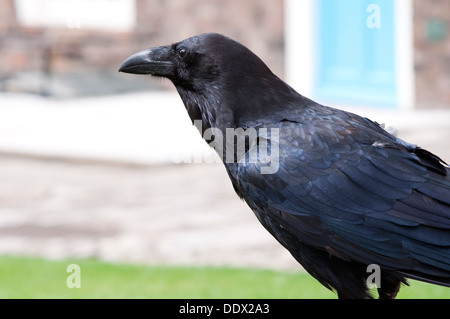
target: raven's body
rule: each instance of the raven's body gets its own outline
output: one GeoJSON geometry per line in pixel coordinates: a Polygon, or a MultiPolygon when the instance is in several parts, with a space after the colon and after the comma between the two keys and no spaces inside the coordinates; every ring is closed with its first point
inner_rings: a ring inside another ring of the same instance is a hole
{"type": "Polygon", "coordinates": [[[278,169],[270,174],[261,174],[261,163],[248,160],[257,150],[257,145],[250,146],[243,157],[231,162],[224,161],[228,174],[237,193],[248,204],[264,227],[299,261],[307,271],[325,286],[336,290],[340,298],[364,298],[369,296],[365,280],[371,273],[367,267],[373,263],[381,268],[381,285],[378,290],[381,298],[394,298],[405,278],[413,278],[450,287],[450,169],[437,156],[397,138],[372,121],[354,114],[321,105],[300,95],[271,72],[261,60],[245,47],[230,39],[218,34],[203,34],[175,44],[139,53],[124,62],[120,71],[142,74],[151,74],[168,78],[175,84],[192,121],[202,119],[203,129],[216,128],[224,132],[228,128],[278,129],[279,139],[272,141],[269,135],[263,137],[279,147],[278,169]]]}

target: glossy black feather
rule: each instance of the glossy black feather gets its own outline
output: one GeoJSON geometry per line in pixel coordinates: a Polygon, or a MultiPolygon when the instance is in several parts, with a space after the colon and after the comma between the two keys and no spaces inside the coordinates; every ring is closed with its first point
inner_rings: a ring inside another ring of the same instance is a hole
{"type": "Polygon", "coordinates": [[[394,298],[400,286],[409,277],[450,287],[450,169],[439,157],[423,149],[403,141],[385,131],[379,124],[357,115],[321,105],[299,94],[270,71],[260,59],[244,46],[220,34],[203,34],[160,49],[148,51],[159,59],[164,55],[164,76],[173,81],[192,120],[203,120],[203,130],[213,127],[225,132],[227,128],[279,129],[279,139],[259,135],[258,143],[247,147],[245,155],[228,163],[222,154],[229,177],[238,195],[246,201],[264,227],[301,263],[306,270],[327,288],[335,290],[341,298],[369,298],[366,282],[368,265],[375,264],[381,267],[381,286],[378,290],[381,298],[394,298]],[[261,141],[268,141],[272,151],[279,150],[277,170],[271,174],[262,174],[263,164],[250,160],[259,156],[261,141]],[[185,50],[181,58],[177,53],[180,47],[185,50]],[[173,65],[172,73],[168,72],[167,65],[173,65]]]}

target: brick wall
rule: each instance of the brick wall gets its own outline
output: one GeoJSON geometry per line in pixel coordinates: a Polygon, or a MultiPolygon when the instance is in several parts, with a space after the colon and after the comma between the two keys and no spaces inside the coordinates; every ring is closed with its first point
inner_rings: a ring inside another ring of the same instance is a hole
{"type": "MultiPolygon", "coordinates": [[[[208,0],[136,0],[137,12],[135,30],[124,33],[96,31],[82,28],[35,28],[20,26],[16,20],[14,0],[0,0],[0,80],[18,71],[42,70],[49,69],[54,73],[81,72],[85,70],[104,70],[115,72],[123,59],[132,53],[153,46],[175,42],[198,33],[215,31],[226,34],[245,44],[261,57],[277,75],[283,76],[283,0],[208,0]]],[[[450,108],[450,0],[414,0],[414,48],[416,91],[416,105],[420,108],[450,108]]]]}
{"type": "Polygon", "coordinates": [[[96,31],[80,28],[47,28],[25,27],[18,24],[15,13],[14,0],[1,0],[0,5],[0,78],[18,71],[37,70],[51,68],[52,72],[65,72],[89,70],[94,69],[116,71],[123,59],[132,53],[149,47],[178,41],[198,33],[215,31],[226,34],[247,45],[264,59],[277,74],[282,75],[283,71],[283,0],[211,0],[207,1],[195,0],[136,0],[137,12],[137,25],[132,32],[121,33],[96,31]]]}
{"type": "Polygon", "coordinates": [[[414,50],[415,70],[416,92],[416,106],[419,108],[450,108],[450,1],[446,0],[414,0],[414,50]]]}
{"type": "Polygon", "coordinates": [[[283,63],[284,43],[283,36],[284,32],[283,23],[283,0],[212,0],[208,1],[200,0],[178,1],[152,0],[154,1],[138,1],[138,26],[137,31],[140,43],[151,45],[165,44],[167,41],[174,42],[199,33],[208,32],[217,32],[225,34],[243,43],[262,58],[277,74],[282,75],[283,71],[283,63]]]}

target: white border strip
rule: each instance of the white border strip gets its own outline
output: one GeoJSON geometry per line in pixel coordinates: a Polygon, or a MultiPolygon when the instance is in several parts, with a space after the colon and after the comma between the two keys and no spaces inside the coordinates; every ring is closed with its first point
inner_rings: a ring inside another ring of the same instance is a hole
{"type": "Polygon", "coordinates": [[[413,5],[412,0],[402,0],[400,1],[395,1],[396,21],[396,66],[398,97],[400,110],[410,110],[415,108],[415,83],[414,60],[413,20],[413,5]]]}
{"type": "Polygon", "coordinates": [[[315,14],[314,5],[314,0],[285,0],[285,73],[286,81],[296,90],[301,94],[308,97],[312,97],[315,80],[315,51],[316,43],[314,39],[316,32],[314,25],[315,14]]]}

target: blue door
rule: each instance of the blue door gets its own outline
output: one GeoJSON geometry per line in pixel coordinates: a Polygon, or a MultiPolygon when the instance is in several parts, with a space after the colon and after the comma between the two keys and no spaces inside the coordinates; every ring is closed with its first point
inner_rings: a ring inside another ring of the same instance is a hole
{"type": "Polygon", "coordinates": [[[316,98],[324,102],[328,101],[361,105],[371,105],[379,107],[396,107],[398,103],[396,86],[394,1],[390,0],[317,0],[317,62],[316,68],[317,72],[314,94],[316,98]]]}

